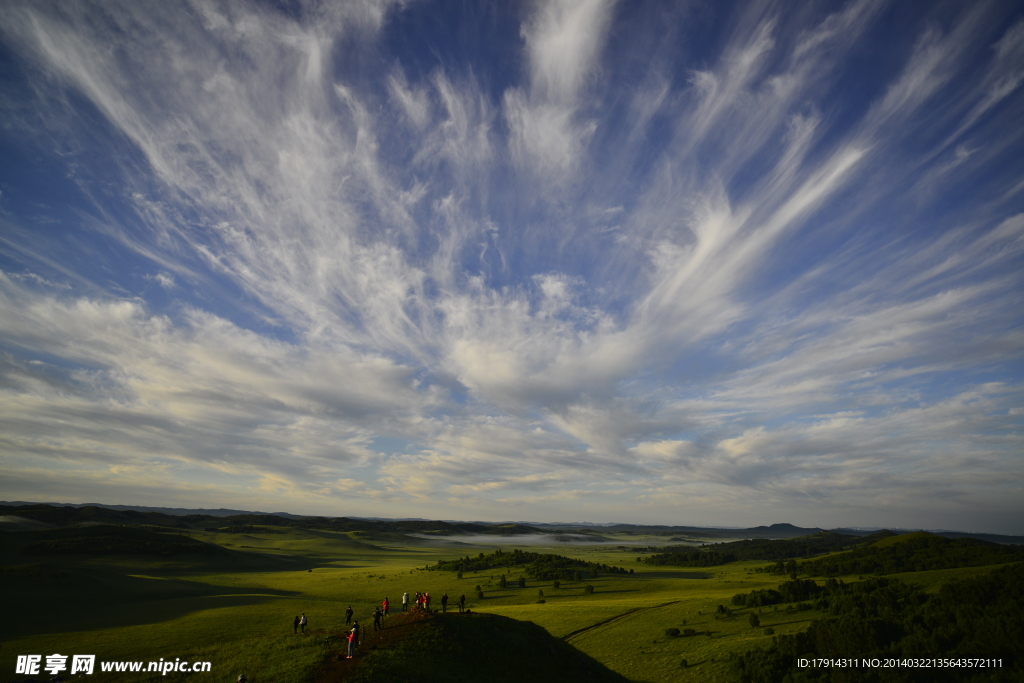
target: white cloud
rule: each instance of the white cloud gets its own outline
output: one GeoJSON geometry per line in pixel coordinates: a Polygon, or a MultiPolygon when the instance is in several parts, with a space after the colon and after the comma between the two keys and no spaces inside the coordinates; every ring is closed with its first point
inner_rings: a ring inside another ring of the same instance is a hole
{"type": "Polygon", "coordinates": [[[598,58],[610,20],[613,3],[606,0],[559,0],[537,5],[535,13],[524,25],[522,31],[530,68],[530,84],[527,90],[517,88],[506,91],[503,105],[507,122],[511,130],[511,151],[520,164],[540,173],[548,181],[573,168],[578,161],[588,140],[596,130],[596,122],[585,118],[580,110],[581,100],[588,78],[596,76],[598,58]]]}
{"type": "Polygon", "coordinates": [[[604,516],[711,510],[791,509],[826,496],[855,513],[864,499],[893,507],[899,480],[922,511],[938,490],[967,506],[991,489],[1010,512],[1009,487],[1019,480],[1019,405],[1021,215],[1012,206],[1020,136],[998,130],[1020,107],[1020,23],[995,36],[993,6],[971,6],[941,31],[926,20],[916,25],[902,62],[886,65],[856,99],[847,93],[851,60],[882,15],[884,2],[848,2],[829,14],[784,15],[758,3],[724,16],[723,41],[707,50],[686,42],[684,21],[660,42],[630,33],[632,6],[568,0],[533,5],[518,32],[522,44],[499,64],[463,64],[425,53],[417,66],[386,40],[388,20],[403,8],[393,3],[344,3],[287,15],[245,3],[194,3],[194,13],[169,6],[9,3],[0,12],[4,40],[31,81],[39,117],[16,122],[40,139],[68,137],[70,150],[109,150],[97,165],[70,152],[83,201],[73,233],[98,263],[94,270],[25,214],[4,213],[0,248],[26,271],[0,279],[4,452],[17,460],[18,481],[54,491],[67,472],[84,472],[99,492],[136,478],[148,492],[158,476],[240,496],[249,485],[283,508],[307,497],[319,511],[346,497],[388,501],[397,514],[501,516],[508,506],[564,518],[567,510],[604,516]],[[141,263],[148,291],[104,254],[108,247],[141,263]],[[956,195],[978,177],[991,178],[991,198],[956,195]],[[154,281],[176,299],[172,308],[144,299],[154,281]],[[376,437],[403,439],[409,448],[377,452],[376,437]],[[630,54],[658,50],[648,69],[630,54]],[[957,483],[944,476],[951,466],[965,472],[957,483]]]}

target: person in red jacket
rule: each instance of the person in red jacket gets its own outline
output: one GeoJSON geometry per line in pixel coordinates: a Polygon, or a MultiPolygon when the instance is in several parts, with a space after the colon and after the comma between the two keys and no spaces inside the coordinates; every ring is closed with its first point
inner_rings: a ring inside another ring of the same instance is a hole
{"type": "Polygon", "coordinates": [[[382,603],[383,618],[385,618],[388,616],[389,606],[389,600],[386,596],[382,603]]]}

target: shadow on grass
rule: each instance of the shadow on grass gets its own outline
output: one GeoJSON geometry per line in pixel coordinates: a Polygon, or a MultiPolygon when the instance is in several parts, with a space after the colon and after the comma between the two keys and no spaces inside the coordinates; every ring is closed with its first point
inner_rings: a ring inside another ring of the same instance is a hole
{"type": "Polygon", "coordinates": [[[3,568],[2,580],[9,597],[5,601],[10,613],[20,615],[16,621],[4,620],[0,624],[0,639],[73,631],[92,630],[157,623],[177,618],[195,611],[224,607],[259,604],[300,595],[295,591],[265,588],[221,586],[183,579],[162,579],[84,568],[67,568],[41,564],[3,568]]]}
{"type": "Polygon", "coordinates": [[[652,571],[634,575],[628,578],[639,578],[643,579],[647,578],[690,579],[709,579],[714,578],[714,573],[705,572],[671,571],[652,571]]]}
{"type": "Polygon", "coordinates": [[[769,627],[774,628],[780,626],[795,624],[807,623],[819,617],[810,617],[791,621],[782,622],[762,623],[760,627],[769,627]]]}

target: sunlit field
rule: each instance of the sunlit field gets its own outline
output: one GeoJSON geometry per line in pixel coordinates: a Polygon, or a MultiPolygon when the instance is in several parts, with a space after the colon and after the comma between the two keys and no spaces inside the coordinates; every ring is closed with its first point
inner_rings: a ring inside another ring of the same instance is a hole
{"type": "MultiPolygon", "coordinates": [[[[770,644],[772,636],[801,631],[822,613],[785,604],[718,613],[718,605],[729,606],[732,595],[779,585],[779,576],[754,572],[765,561],[743,561],[701,569],[650,565],[637,562],[638,552],[616,541],[598,545],[562,544],[529,548],[633,570],[632,574],[603,573],[580,581],[538,581],[527,577],[525,589],[518,586],[521,570],[466,572],[460,580],[454,572],[426,570],[439,561],[511,548],[515,540],[495,537],[489,545],[463,544],[443,539],[424,539],[397,533],[337,532],[274,527],[275,533],[234,534],[193,531],[190,536],[236,552],[212,559],[52,556],[26,558],[22,551],[29,534],[3,533],[3,580],[14,617],[3,620],[0,670],[9,678],[18,654],[96,654],[98,661],[210,661],[212,674],[96,673],[89,681],[230,680],[245,672],[253,681],[305,682],[313,680],[326,655],[324,637],[344,632],[344,610],[352,605],[357,620],[369,627],[373,609],[387,596],[394,612],[401,609],[401,593],[429,592],[438,611],[443,592],[451,596],[450,611],[464,594],[470,609],[533,622],[632,681],[732,681],[728,658],[751,648],[770,644]],[[293,634],[293,619],[304,612],[310,620],[305,634],[293,634]],[[760,622],[756,628],[748,622],[752,610],[760,622]],[[498,587],[503,572],[508,586],[498,587]],[[674,627],[681,635],[666,635],[674,627]]],[[[990,571],[992,567],[967,568],[913,573],[914,581],[927,587],[990,571]]],[[[630,535],[621,542],[658,541],[630,535]]]]}

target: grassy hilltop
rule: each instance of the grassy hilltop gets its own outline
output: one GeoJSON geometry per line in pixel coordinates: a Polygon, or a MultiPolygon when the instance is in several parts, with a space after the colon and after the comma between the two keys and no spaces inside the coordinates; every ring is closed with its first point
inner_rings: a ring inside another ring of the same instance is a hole
{"type": "Polygon", "coordinates": [[[351,683],[373,683],[381,681],[416,681],[420,683],[446,683],[450,681],[469,683],[519,683],[523,681],[577,681],[581,683],[627,683],[627,679],[533,623],[486,613],[427,613],[418,610],[390,616],[381,632],[367,631],[362,643],[364,655],[353,660],[331,658],[314,676],[314,683],[330,683],[341,680],[351,683]]]}
{"type": "MultiPolygon", "coordinates": [[[[440,620],[392,643],[389,655],[369,654],[364,661],[437,658],[438,666],[461,666],[457,661],[491,663],[505,672],[531,663],[507,653],[528,653],[557,641],[552,657],[574,662],[571,648],[630,681],[782,681],[779,668],[810,645],[798,639],[837,619],[855,619],[842,606],[865,600],[878,602],[875,617],[906,629],[901,619],[943,619],[951,604],[979,629],[992,613],[992,637],[977,644],[1011,642],[1021,627],[1024,602],[1019,593],[994,591],[992,582],[1011,582],[995,570],[1021,562],[1021,548],[917,534],[860,537],[826,533],[785,540],[729,541],[706,545],[653,534],[600,532],[611,543],[558,543],[553,536],[534,536],[545,545],[517,546],[525,540],[494,530],[484,543],[477,528],[446,528],[424,521],[408,532],[378,523],[321,520],[308,523],[270,516],[254,519],[173,517],[176,526],[162,527],[154,516],[117,518],[93,511],[86,527],[67,510],[43,511],[31,518],[54,528],[25,525],[0,533],[0,575],[10,618],[0,621],[0,680],[22,680],[13,673],[17,654],[96,654],[99,661],[212,661],[212,674],[95,673],[82,681],[232,681],[244,671],[254,683],[314,683],[340,644],[324,640],[345,632],[344,610],[350,604],[364,627],[371,626],[370,612],[386,595],[399,610],[402,592],[429,591],[436,609],[445,591],[455,603],[461,594],[478,620],[440,620]],[[461,654],[428,645],[444,623],[460,630],[461,654]],[[292,634],[292,619],[303,611],[310,618],[307,634],[292,634]],[[887,575],[881,587],[862,568],[870,566],[887,575]],[[985,594],[997,595],[997,604],[984,604],[985,594]]],[[[948,640],[926,645],[954,651],[963,635],[947,628],[948,640]]],[[[914,645],[878,636],[878,650],[914,645]]],[[[572,680],[533,672],[530,680],[572,680]]],[[[385,623],[397,633],[399,618],[385,623]]]]}

